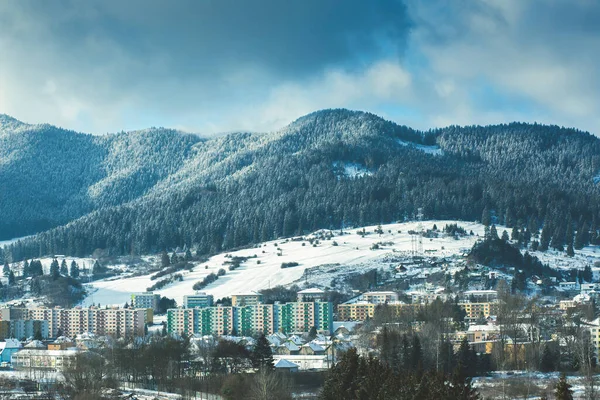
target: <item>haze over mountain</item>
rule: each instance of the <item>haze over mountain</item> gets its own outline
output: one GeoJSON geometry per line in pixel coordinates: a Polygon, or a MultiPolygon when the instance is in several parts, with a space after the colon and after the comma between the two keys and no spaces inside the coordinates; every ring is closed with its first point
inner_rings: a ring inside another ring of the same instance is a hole
{"type": "Polygon", "coordinates": [[[145,253],[185,246],[207,253],[315,229],[382,223],[413,218],[420,206],[428,218],[451,218],[480,221],[483,213],[510,227],[515,226],[537,229],[545,223],[557,232],[587,225],[595,241],[600,207],[600,186],[595,182],[600,166],[600,139],[585,132],[553,126],[515,123],[490,126],[451,127],[424,132],[402,126],[369,113],[340,109],[316,111],[295,121],[284,128],[270,133],[235,133],[209,139],[169,129],[157,128],[99,136],[78,133],[47,125],[30,125],[0,115],[0,240],[52,230],[14,245],[6,250],[14,260],[48,254],[86,255],[97,249],[107,249],[111,254],[145,253]]]}

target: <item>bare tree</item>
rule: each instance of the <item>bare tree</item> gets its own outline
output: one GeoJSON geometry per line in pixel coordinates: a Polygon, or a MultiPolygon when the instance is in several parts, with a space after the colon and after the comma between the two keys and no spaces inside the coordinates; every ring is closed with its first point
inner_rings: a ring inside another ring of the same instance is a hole
{"type": "Polygon", "coordinates": [[[280,373],[263,368],[261,368],[254,376],[251,388],[251,400],[283,400],[292,399],[291,390],[291,386],[289,378],[280,373]]]}

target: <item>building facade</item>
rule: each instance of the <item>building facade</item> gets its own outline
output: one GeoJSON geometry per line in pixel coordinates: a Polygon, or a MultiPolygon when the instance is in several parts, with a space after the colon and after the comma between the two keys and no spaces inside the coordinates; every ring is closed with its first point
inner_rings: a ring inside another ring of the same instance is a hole
{"type": "Polygon", "coordinates": [[[167,310],[167,329],[169,333],[189,335],[193,334],[206,335],[234,335],[255,336],[263,333],[267,335],[276,332],[290,333],[297,332],[309,332],[313,326],[319,331],[331,332],[333,323],[333,307],[331,302],[299,302],[282,304],[259,304],[239,306],[222,306],[199,308],[180,308],[167,310]]]}
{"type": "Polygon", "coordinates": [[[193,295],[185,295],[183,299],[183,308],[197,308],[212,307],[214,299],[213,295],[207,294],[203,292],[198,292],[193,295]]]}
{"type": "Polygon", "coordinates": [[[157,312],[160,299],[160,295],[152,292],[144,292],[142,293],[135,293],[131,294],[131,308],[138,308],[151,309],[157,312]]]}
{"type": "Polygon", "coordinates": [[[399,297],[397,293],[392,291],[376,291],[370,292],[363,293],[361,297],[364,302],[375,304],[381,304],[397,302],[399,301],[399,297]]]}
{"type": "MultiPolygon", "coordinates": [[[[63,335],[73,337],[79,334],[90,332],[100,336],[130,337],[137,336],[145,336],[145,322],[147,318],[147,309],[99,308],[74,308],[70,309],[56,308],[43,308],[10,308],[9,315],[23,317],[28,320],[44,321],[41,326],[43,338],[46,331],[46,337],[54,338],[63,335]]],[[[34,322],[31,329],[38,327],[34,322]]],[[[26,325],[23,329],[28,329],[26,325]]]]}

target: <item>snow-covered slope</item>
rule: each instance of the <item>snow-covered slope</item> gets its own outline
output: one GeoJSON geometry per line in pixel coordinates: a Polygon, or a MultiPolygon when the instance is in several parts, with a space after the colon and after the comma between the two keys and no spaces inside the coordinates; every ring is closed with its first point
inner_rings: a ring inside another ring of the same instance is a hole
{"type": "MultiPolygon", "coordinates": [[[[392,254],[407,255],[411,252],[411,236],[407,231],[417,229],[417,222],[382,225],[383,235],[373,233],[377,226],[365,227],[367,235],[363,237],[356,233],[363,228],[349,230],[342,236],[335,230],[333,239],[321,241],[314,247],[307,241],[280,240],[263,243],[258,247],[216,255],[204,263],[196,265],[192,272],[182,271],[183,279],[154,292],[174,299],[181,305],[184,295],[194,293],[192,286],[210,273],[215,273],[222,267],[228,272],[203,290],[213,295],[216,299],[234,294],[281,285],[288,285],[300,279],[307,268],[328,264],[340,264],[339,275],[344,274],[344,269],[354,272],[371,269],[375,266],[390,265],[384,260],[392,254]],[[224,262],[229,260],[228,256],[251,257],[240,268],[229,272],[224,262]],[[282,269],[281,264],[287,262],[297,262],[300,266],[282,269]],[[370,250],[375,243],[385,243],[377,250],[370,250]]],[[[122,304],[129,300],[132,292],[143,291],[157,281],[151,280],[149,275],[98,281],[91,284],[90,294],[83,304],[122,304]]],[[[428,221],[422,223],[423,227],[429,229],[435,224],[442,230],[445,224],[456,223],[475,234],[458,240],[451,237],[443,237],[432,239],[423,238],[423,249],[426,254],[433,256],[448,256],[467,252],[484,231],[483,226],[478,223],[450,221],[428,221]]],[[[315,237],[318,233],[306,237],[315,237]]]]}

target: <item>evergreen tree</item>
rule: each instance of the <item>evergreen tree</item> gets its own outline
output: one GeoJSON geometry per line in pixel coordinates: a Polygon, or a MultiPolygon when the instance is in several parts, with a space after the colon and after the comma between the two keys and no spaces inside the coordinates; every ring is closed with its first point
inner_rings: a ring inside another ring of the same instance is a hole
{"type": "Polygon", "coordinates": [[[495,225],[496,224],[493,224],[490,229],[490,237],[492,240],[500,238],[498,236],[497,229],[495,225]]]}
{"type": "Polygon", "coordinates": [[[170,264],[170,259],[166,251],[163,251],[161,255],[161,267],[164,268],[168,267],[170,264]]]}
{"type": "Polygon", "coordinates": [[[272,352],[270,345],[264,334],[261,334],[257,340],[252,350],[251,355],[251,359],[253,367],[258,368],[265,368],[272,369],[274,368],[274,364],[272,352]]]}
{"type": "Polygon", "coordinates": [[[22,274],[23,278],[28,277],[31,275],[30,269],[30,265],[28,261],[26,259],[23,263],[22,274]]]}
{"type": "Polygon", "coordinates": [[[503,230],[502,236],[501,239],[506,242],[509,240],[509,236],[506,230],[503,230]]]}
{"type": "Polygon", "coordinates": [[[310,342],[311,341],[314,340],[317,336],[317,330],[315,326],[312,326],[308,334],[308,338],[310,342]]]}
{"type": "Polygon", "coordinates": [[[470,377],[474,376],[477,360],[477,358],[466,337],[462,340],[456,355],[457,366],[457,370],[460,376],[465,377],[470,377]]]}
{"type": "Polygon", "coordinates": [[[187,249],[185,253],[185,261],[187,262],[192,261],[192,254],[190,250],[191,249],[187,249]]]}
{"type": "Polygon", "coordinates": [[[558,382],[555,387],[555,396],[557,400],[573,400],[573,393],[571,389],[572,386],[568,383],[566,377],[564,373],[562,373],[558,382]]]}
{"type": "Polygon", "coordinates": [[[579,250],[583,248],[585,246],[589,244],[590,237],[589,236],[589,226],[586,220],[578,227],[574,242],[574,248],[579,250]]]}
{"type": "Polygon", "coordinates": [[[50,275],[53,279],[57,279],[59,277],[60,273],[60,269],[58,261],[56,258],[54,258],[50,266],[50,275]]]}
{"type": "Polygon", "coordinates": [[[60,266],[60,274],[64,276],[67,276],[68,274],[68,270],[67,263],[65,259],[63,259],[60,266]]]}
{"type": "Polygon", "coordinates": [[[8,277],[8,284],[11,285],[11,286],[15,284],[15,276],[13,272],[14,271],[10,271],[8,277]]]}
{"type": "Polygon", "coordinates": [[[423,369],[423,353],[420,341],[418,335],[414,335],[411,345],[410,360],[410,364],[414,370],[418,371],[423,369]]]}
{"type": "Polygon", "coordinates": [[[558,224],[554,230],[550,244],[550,246],[554,249],[558,251],[562,251],[564,250],[565,240],[565,227],[558,224]]]}
{"type": "Polygon", "coordinates": [[[3,271],[3,275],[7,278],[11,271],[9,265],[7,261],[4,262],[3,271]]]}
{"type": "Polygon", "coordinates": [[[548,345],[549,344],[545,344],[540,362],[540,372],[552,372],[556,370],[556,357],[554,353],[548,345]]]}
{"type": "Polygon", "coordinates": [[[71,263],[70,269],[70,273],[69,274],[72,278],[76,279],[79,277],[80,273],[79,267],[77,263],[76,263],[74,259],[71,263]]]}
{"type": "Polygon", "coordinates": [[[511,236],[511,240],[516,241],[518,241],[519,237],[519,233],[520,234],[518,229],[515,225],[512,229],[511,236]]]}
{"type": "Polygon", "coordinates": [[[171,256],[170,260],[170,264],[172,264],[173,265],[178,263],[179,259],[175,251],[174,251],[171,256]]]}
{"type": "Polygon", "coordinates": [[[552,238],[552,226],[549,220],[544,223],[544,224],[540,238],[539,249],[539,251],[544,251],[548,250],[551,238],[552,238]]]}
{"type": "Polygon", "coordinates": [[[483,210],[481,219],[481,223],[486,227],[491,225],[491,217],[489,208],[486,205],[483,210]]]}
{"type": "Polygon", "coordinates": [[[572,257],[575,255],[574,251],[573,244],[568,244],[566,251],[567,256],[572,257]]]}

